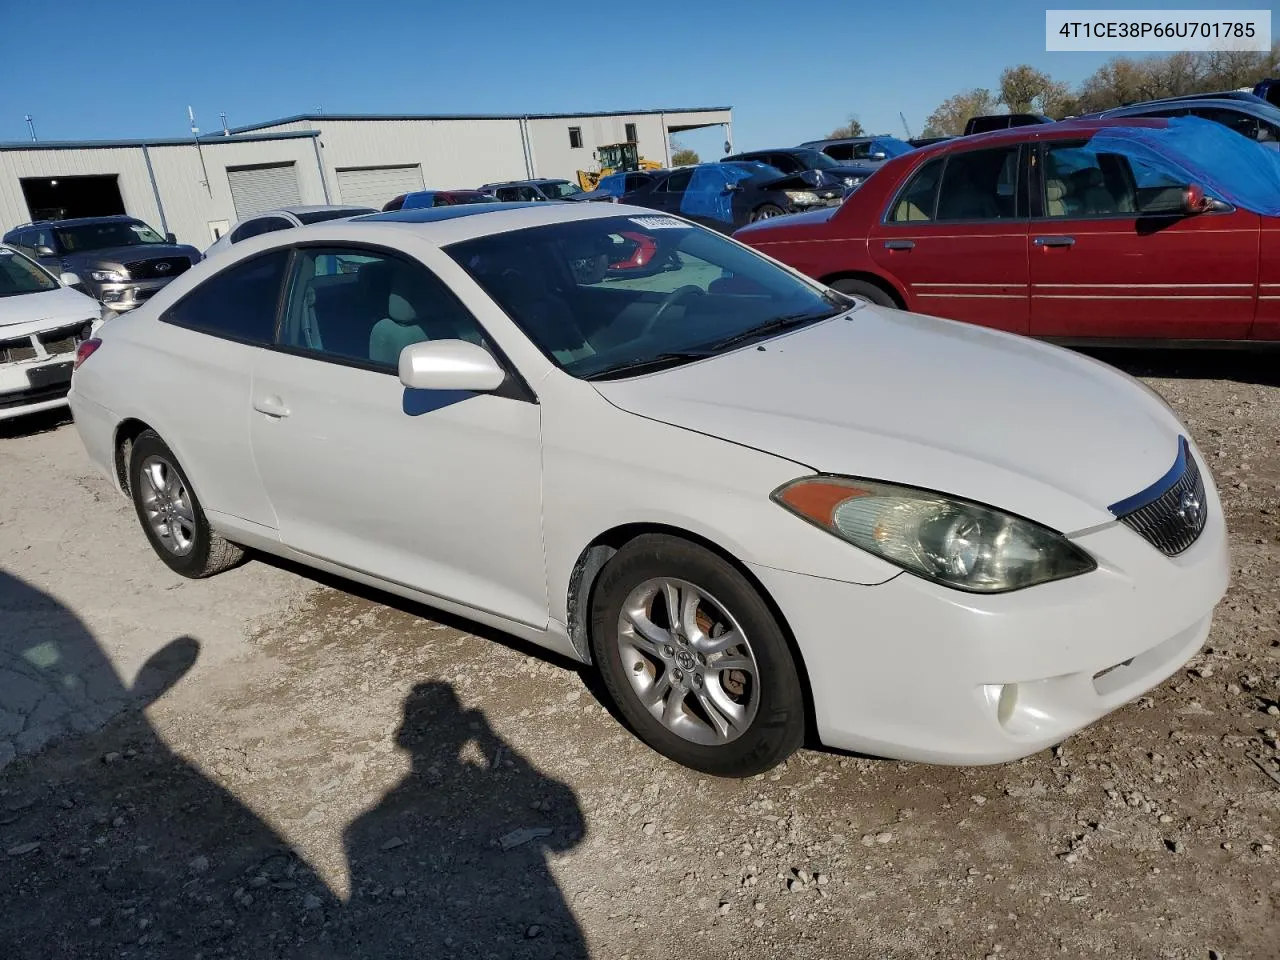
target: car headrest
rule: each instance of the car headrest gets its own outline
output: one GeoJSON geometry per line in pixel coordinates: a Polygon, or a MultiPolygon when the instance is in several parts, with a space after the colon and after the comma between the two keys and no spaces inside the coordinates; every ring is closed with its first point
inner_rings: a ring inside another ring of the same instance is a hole
{"type": "Polygon", "coordinates": [[[397,324],[408,326],[418,324],[418,315],[416,310],[410,302],[399,294],[391,293],[388,298],[387,316],[397,324]]]}
{"type": "Polygon", "coordinates": [[[374,260],[362,265],[359,269],[357,275],[357,283],[363,295],[368,298],[368,302],[379,303],[385,303],[391,291],[391,286],[395,267],[393,263],[383,260],[374,260]]]}
{"type": "Polygon", "coordinates": [[[1046,199],[1050,202],[1055,202],[1063,200],[1067,192],[1066,184],[1062,180],[1054,179],[1047,179],[1045,183],[1046,199]]]}

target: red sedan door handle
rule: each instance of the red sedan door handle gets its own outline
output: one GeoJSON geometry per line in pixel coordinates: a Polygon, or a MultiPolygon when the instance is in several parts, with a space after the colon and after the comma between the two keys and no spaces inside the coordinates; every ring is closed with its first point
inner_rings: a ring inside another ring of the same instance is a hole
{"type": "Polygon", "coordinates": [[[1070,236],[1038,236],[1033,239],[1033,245],[1044,247],[1069,247],[1073,246],[1075,242],[1075,238],[1070,236]]]}
{"type": "Polygon", "coordinates": [[[896,239],[894,240],[888,240],[884,241],[884,248],[888,250],[901,250],[908,251],[914,249],[915,245],[915,241],[907,239],[896,239]]]}

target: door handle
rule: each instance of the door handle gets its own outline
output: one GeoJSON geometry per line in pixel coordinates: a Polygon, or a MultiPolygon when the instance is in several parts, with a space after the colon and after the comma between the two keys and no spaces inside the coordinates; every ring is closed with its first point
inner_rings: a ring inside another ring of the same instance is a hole
{"type": "Polygon", "coordinates": [[[907,239],[895,239],[893,240],[886,240],[883,245],[885,249],[892,250],[904,250],[908,251],[914,249],[915,245],[915,241],[907,239]]]}
{"type": "Polygon", "coordinates": [[[1069,247],[1073,246],[1075,242],[1075,238],[1070,236],[1038,236],[1033,239],[1033,245],[1044,247],[1069,247]]]}
{"type": "Polygon", "coordinates": [[[256,411],[274,418],[283,418],[289,416],[290,411],[279,396],[272,395],[254,399],[253,406],[256,411]]]}

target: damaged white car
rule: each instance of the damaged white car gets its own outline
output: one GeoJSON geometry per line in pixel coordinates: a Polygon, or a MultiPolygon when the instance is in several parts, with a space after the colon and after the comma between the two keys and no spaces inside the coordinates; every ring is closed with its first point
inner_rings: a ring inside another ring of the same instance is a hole
{"type": "Polygon", "coordinates": [[[0,245],[0,420],[66,405],[75,353],[79,344],[90,338],[102,323],[101,306],[96,300],[72,288],[81,281],[70,272],[58,278],[12,247],[0,245]]]}

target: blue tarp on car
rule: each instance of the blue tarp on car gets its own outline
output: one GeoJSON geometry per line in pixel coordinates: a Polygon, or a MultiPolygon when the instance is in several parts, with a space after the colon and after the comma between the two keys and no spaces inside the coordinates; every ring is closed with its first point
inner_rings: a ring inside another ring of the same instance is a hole
{"type": "Polygon", "coordinates": [[[693,175],[681,201],[680,213],[689,217],[700,217],[728,224],[733,224],[733,194],[728,187],[752,176],[751,172],[729,163],[709,163],[700,165],[694,169],[693,175]]]}
{"type": "Polygon", "coordinates": [[[1170,118],[1166,127],[1117,127],[1093,134],[1089,146],[1096,151],[1132,157],[1184,183],[1201,185],[1207,194],[1243,209],[1267,216],[1280,216],[1280,152],[1239,134],[1218,123],[1197,117],[1170,118]]]}

